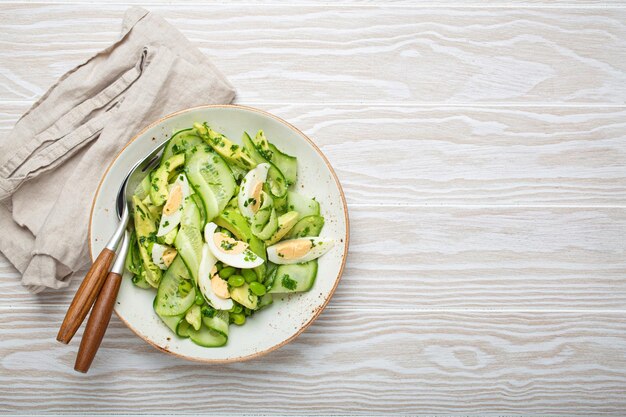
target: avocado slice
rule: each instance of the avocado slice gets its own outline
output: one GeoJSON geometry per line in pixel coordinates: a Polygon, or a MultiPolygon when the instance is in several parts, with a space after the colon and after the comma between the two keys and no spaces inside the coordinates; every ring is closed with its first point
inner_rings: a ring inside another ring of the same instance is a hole
{"type": "Polygon", "coordinates": [[[156,230],[156,225],[154,221],[150,216],[148,208],[141,202],[137,196],[133,196],[132,201],[134,217],[134,221],[140,255],[143,263],[143,276],[150,285],[156,288],[161,280],[162,272],[160,268],[152,261],[149,249],[151,244],[155,240],[156,230]]]}
{"type": "Polygon", "coordinates": [[[232,288],[230,290],[230,294],[232,299],[245,307],[250,308],[248,309],[256,310],[258,305],[258,297],[250,291],[248,282],[242,285],[243,286],[232,288]]]}
{"type": "Polygon", "coordinates": [[[276,232],[266,241],[266,245],[269,246],[281,240],[295,225],[298,221],[299,217],[299,213],[295,211],[290,211],[278,217],[278,228],[276,232]]]}
{"type": "Polygon", "coordinates": [[[201,307],[195,304],[186,312],[185,319],[196,331],[199,330],[202,323],[201,307]]]}
{"type": "Polygon", "coordinates": [[[175,228],[166,234],[162,236],[157,238],[158,242],[163,244],[171,246],[173,245],[176,238],[178,232],[178,228],[175,228]]]}
{"type": "Polygon", "coordinates": [[[221,156],[229,162],[238,166],[248,171],[257,165],[253,159],[243,151],[242,147],[234,143],[224,135],[211,129],[207,124],[194,123],[194,131],[221,156]]]}
{"type": "Polygon", "coordinates": [[[163,162],[153,174],[151,182],[150,195],[152,202],[155,206],[161,206],[166,202],[168,195],[168,179],[173,171],[185,163],[185,154],[177,154],[163,162]]]}

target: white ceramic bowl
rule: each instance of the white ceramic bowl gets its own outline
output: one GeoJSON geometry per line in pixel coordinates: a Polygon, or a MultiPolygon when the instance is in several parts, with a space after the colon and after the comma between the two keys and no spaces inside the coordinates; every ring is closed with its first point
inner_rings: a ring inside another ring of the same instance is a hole
{"type": "Polygon", "coordinates": [[[181,111],[165,117],[149,126],[135,136],[116,157],[107,170],[100,183],[92,207],[89,240],[92,261],[99,254],[118,223],[115,208],[116,194],[125,175],[134,164],[178,130],[189,127],[196,121],[209,123],[213,128],[239,143],[244,130],[251,133],[263,128],[268,138],[279,148],[298,158],[298,180],[295,188],[304,194],[315,197],[320,202],[322,214],[326,221],[321,236],[335,239],[336,243],[332,250],[319,259],[318,275],[314,286],[309,292],[275,298],[273,305],[256,314],[241,327],[231,325],[227,346],[216,348],[206,348],[195,345],[188,339],[179,339],[161,321],[151,308],[156,291],[139,289],[132,284],[128,273],[124,276],[115,308],[120,319],[141,338],[161,350],[187,359],[208,362],[226,362],[250,359],[278,348],[292,340],[310,325],[328,303],[340,279],[347,255],[349,234],[348,214],[344,195],[336,175],[325,157],[309,138],[288,123],[266,112],[243,106],[226,105],[222,106],[204,106],[181,111]]]}

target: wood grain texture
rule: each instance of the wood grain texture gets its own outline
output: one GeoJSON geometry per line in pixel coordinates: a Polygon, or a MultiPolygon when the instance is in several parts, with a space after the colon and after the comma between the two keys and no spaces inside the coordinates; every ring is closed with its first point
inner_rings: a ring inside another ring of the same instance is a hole
{"type": "MultiPolygon", "coordinates": [[[[543,205],[626,206],[626,108],[602,107],[460,106],[298,105],[258,104],[261,108],[279,116],[301,129],[314,140],[330,160],[342,183],[349,204],[448,205],[543,205]]],[[[0,135],[8,130],[27,106],[0,103],[0,135]]]]}
{"type": "Polygon", "coordinates": [[[623,393],[626,382],[626,323],[621,313],[452,313],[345,311],[328,310],[295,342],[258,360],[237,364],[212,366],[186,362],[158,352],[135,337],[114,318],[107,336],[87,378],[70,370],[76,347],[54,343],[54,325],[63,315],[58,308],[35,307],[4,312],[0,317],[0,382],[12,384],[12,390],[0,390],[0,409],[10,412],[39,412],[60,413],[80,410],[84,413],[129,413],[139,410],[145,413],[161,413],[167,410],[182,413],[232,413],[321,415],[326,414],[365,414],[370,415],[453,413],[468,415],[493,410],[493,414],[533,413],[555,415],[598,415],[604,413],[619,414],[626,406],[623,393]]]}
{"type": "MultiPolygon", "coordinates": [[[[437,1],[431,0],[344,0],[333,2],[326,0],[212,0],[195,0],[186,2],[201,6],[210,6],[230,4],[243,5],[252,5],[266,7],[308,7],[323,6],[327,8],[351,6],[370,7],[418,7],[423,8],[446,7],[462,8],[497,7],[507,7],[548,8],[556,6],[561,7],[587,8],[602,7],[623,7],[626,2],[619,0],[612,1],[608,4],[607,0],[553,0],[549,2],[545,0],[444,0],[437,1]]],[[[94,0],[44,0],[23,0],[18,3],[30,4],[47,3],[55,3],[84,5],[100,4],[94,0]]],[[[169,5],[173,4],[172,0],[152,0],[148,2],[139,0],[129,0],[122,3],[149,7],[155,5],[169,5]]],[[[16,3],[16,0],[0,0],[0,4],[7,3],[16,3]]],[[[107,2],[111,3],[121,3],[123,2],[107,2]]]]}
{"type": "MultiPolygon", "coordinates": [[[[364,308],[379,309],[398,308],[424,310],[439,309],[539,310],[570,309],[623,309],[626,301],[626,208],[531,208],[391,207],[353,206],[350,211],[351,223],[351,246],[345,272],[330,308],[364,308]]],[[[0,289],[5,295],[5,303],[67,305],[73,291],[52,291],[34,296],[27,293],[11,274],[2,274],[0,289]]]]}
{"type": "Polygon", "coordinates": [[[86,373],[89,369],[97,353],[108,327],[122,280],[122,276],[118,273],[111,271],[108,275],[91,311],[83,334],[81,338],[80,344],[74,367],[76,371],[86,373]]]}
{"type": "MultiPolygon", "coordinates": [[[[354,414],[359,415],[519,415],[622,415],[626,407],[626,134],[626,2],[510,0],[378,1],[241,1],[225,3],[201,0],[182,5],[156,0],[147,7],[164,16],[204,51],[238,88],[238,103],[253,105],[279,115],[303,130],[320,146],[338,172],[349,202],[352,237],[346,272],[334,298],[315,324],[294,342],[258,361],[214,367],[185,362],[153,350],[114,318],[87,379],[71,370],[78,345],[62,346],[53,340],[79,279],[66,291],[30,295],[19,285],[19,275],[0,255],[0,413],[76,414],[165,413],[292,415],[354,414]]],[[[60,75],[116,40],[125,5],[76,0],[61,4],[0,2],[0,134],[7,132],[18,118],[60,75]]]]}
{"type": "MultiPolygon", "coordinates": [[[[555,102],[576,103],[623,103],[626,96],[626,49],[622,41],[626,36],[626,10],[619,8],[503,8],[325,7],[265,7],[249,5],[217,5],[205,7],[179,5],[175,7],[154,5],[150,9],[163,15],[212,58],[238,89],[239,100],[244,102],[261,101],[314,103],[319,102],[451,103],[555,102]]],[[[0,59],[3,63],[0,72],[0,100],[36,99],[59,76],[115,40],[125,5],[82,5],[78,16],[74,5],[39,5],[5,4],[0,19],[0,59]]]]}

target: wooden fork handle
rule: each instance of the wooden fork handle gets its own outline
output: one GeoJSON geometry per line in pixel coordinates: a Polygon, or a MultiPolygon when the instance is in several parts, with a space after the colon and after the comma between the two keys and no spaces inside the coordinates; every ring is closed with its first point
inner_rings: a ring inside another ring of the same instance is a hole
{"type": "Polygon", "coordinates": [[[87,372],[98,350],[109,323],[113,309],[121,283],[122,276],[115,272],[110,272],[107,277],[89,317],[80,345],[74,368],[75,370],[83,373],[87,372]]]}
{"type": "Polygon", "coordinates": [[[65,344],[68,344],[82,323],[97,297],[104,283],[113,260],[115,257],[115,252],[105,247],[92,265],[77,291],[66,314],[57,336],[57,340],[65,344]]]}

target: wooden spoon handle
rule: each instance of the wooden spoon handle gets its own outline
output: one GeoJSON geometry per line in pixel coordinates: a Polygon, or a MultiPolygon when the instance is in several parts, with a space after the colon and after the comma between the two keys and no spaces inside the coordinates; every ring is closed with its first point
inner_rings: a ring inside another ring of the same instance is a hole
{"type": "Polygon", "coordinates": [[[57,340],[65,344],[68,344],[82,323],[93,304],[104,283],[112,262],[115,256],[115,252],[105,247],[92,265],[77,291],[66,314],[57,336],[57,340]]]}
{"type": "Polygon", "coordinates": [[[100,345],[109,323],[122,279],[121,275],[115,272],[110,272],[92,310],[82,337],[74,369],[80,372],[86,373],[92,362],[100,345]]]}

